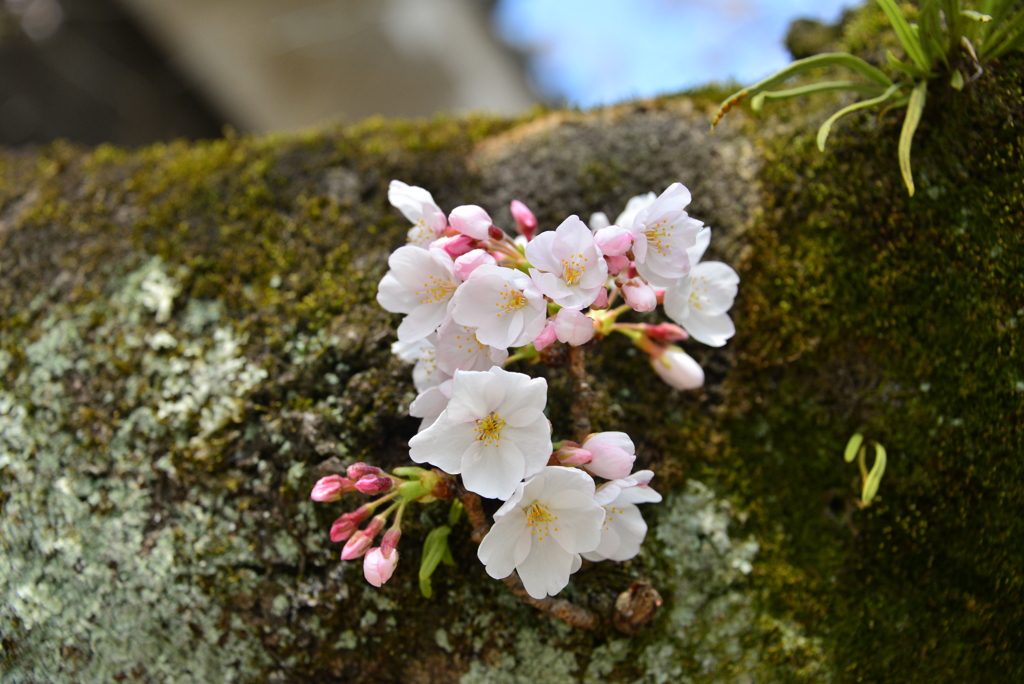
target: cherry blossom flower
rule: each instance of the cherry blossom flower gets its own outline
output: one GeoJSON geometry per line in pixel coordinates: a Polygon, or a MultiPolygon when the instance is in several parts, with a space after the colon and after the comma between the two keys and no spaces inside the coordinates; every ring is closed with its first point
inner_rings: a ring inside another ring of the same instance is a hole
{"type": "Polygon", "coordinates": [[[549,424],[542,411],[546,403],[547,382],[542,378],[532,379],[528,376],[494,367],[487,371],[456,371],[448,405],[435,422],[410,440],[410,458],[417,463],[427,462],[450,474],[461,474],[465,488],[485,497],[507,499],[520,481],[544,468],[552,452],[549,424]]]}
{"type": "Polygon", "coordinates": [[[580,553],[593,552],[600,542],[604,511],[594,498],[595,486],[592,477],[577,469],[558,466],[548,466],[516,487],[514,492],[494,516],[495,523],[478,547],[478,556],[485,565],[488,575],[500,580],[516,570],[530,596],[537,599],[556,594],[567,585],[569,578],[581,565],[580,553]]]}
{"type": "Polygon", "coordinates": [[[487,240],[492,222],[490,217],[484,209],[475,205],[464,205],[453,210],[449,216],[449,221],[452,228],[466,236],[479,240],[487,240]]]}
{"type": "Polygon", "coordinates": [[[386,556],[381,547],[377,547],[369,550],[364,557],[364,576],[369,583],[376,587],[380,587],[390,579],[398,563],[399,555],[395,549],[386,556]]]}
{"type": "Polygon", "coordinates": [[[538,351],[540,351],[551,344],[557,339],[557,335],[554,320],[548,320],[543,330],[536,337],[533,341],[534,348],[538,351]]]}
{"type": "Polygon", "coordinates": [[[391,312],[408,314],[397,329],[398,339],[404,342],[414,342],[431,335],[444,320],[449,303],[459,284],[453,273],[452,259],[442,250],[429,250],[407,245],[399,248],[392,253],[388,261],[390,269],[380,282],[378,289],[377,300],[383,308],[391,312]]]}
{"type": "Polygon", "coordinates": [[[687,250],[693,247],[703,224],[687,215],[683,208],[689,204],[691,197],[686,187],[679,183],[674,183],[647,207],[637,212],[629,229],[634,238],[633,251],[637,270],[650,283],[658,287],[668,287],[689,272],[690,262],[687,250]]]}
{"type": "Polygon", "coordinates": [[[535,268],[530,268],[530,274],[540,291],[562,307],[581,309],[587,307],[594,301],[607,278],[607,267],[590,230],[576,215],[568,217],[555,231],[548,231],[537,236],[526,246],[525,256],[535,268]]]}
{"type": "Polygon", "coordinates": [[[585,469],[594,475],[607,479],[613,480],[626,477],[632,469],[635,458],[635,447],[632,441],[626,433],[615,431],[590,434],[581,447],[591,453],[591,460],[585,464],[585,469]]]}
{"type": "Polygon", "coordinates": [[[589,342],[595,335],[594,320],[576,309],[562,308],[556,315],[554,321],[556,336],[561,342],[575,346],[579,346],[589,342]]]}
{"type": "Polygon", "coordinates": [[[546,319],[546,301],[529,276],[519,271],[503,267],[483,265],[475,269],[469,278],[455,293],[451,314],[456,323],[476,328],[476,336],[481,343],[500,348],[525,345],[534,339],[543,329],[546,319]]]}
{"type": "Polygon", "coordinates": [[[447,225],[445,215],[436,204],[428,191],[422,188],[408,185],[398,180],[392,180],[389,186],[388,196],[389,202],[415,225],[408,231],[407,239],[410,244],[422,247],[426,247],[443,233],[447,225]]]}
{"type": "Polygon", "coordinates": [[[700,388],[704,383],[704,372],[698,363],[677,346],[669,346],[659,356],[651,358],[651,365],[658,375],[668,384],[678,389],[685,390],[700,388]]]}
{"type": "Polygon", "coordinates": [[[642,280],[637,278],[633,278],[626,281],[621,287],[621,292],[626,303],[637,312],[645,312],[654,310],[657,306],[657,296],[655,290],[649,284],[642,280]]]}
{"type": "Polygon", "coordinates": [[[695,264],[688,275],[666,290],[664,302],[666,314],[682,326],[692,338],[710,346],[723,346],[735,333],[735,327],[727,312],[731,308],[738,290],[739,277],[732,268],[722,262],[698,262],[710,239],[710,229],[704,229],[694,250],[690,250],[691,260],[695,264]]]}
{"type": "Polygon", "coordinates": [[[605,560],[622,561],[630,559],[636,556],[645,537],[648,528],[636,504],[648,502],[659,502],[663,499],[660,494],[647,486],[654,474],[648,470],[643,470],[622,479],[613,480],[598,487],[595,493],[595,500],[606,512],[600,542],[594,550],[582,554],[587,560],[596,561],[605,560]]]}
{"type": "Polygon", "coordinates": [[[452,321],[444,326],[439,332],[435,351],[437,368],[449,377],[457,370],[468,370],[481,371],[503,364],[508,357],[508,350],[504,347],[494,347],[481,343],[477,337],[474,329],[452,321]]]}
{"type": "Polygon", "coordinates": [[[626,206],[616,219],[615,224],[622,227],[629,228],[632,226],[636,216],[643,210],[647,209],[656,201],[657,195],[653,192],[649,192],[645,194],[635,196],[628,200],[626,206]]]}

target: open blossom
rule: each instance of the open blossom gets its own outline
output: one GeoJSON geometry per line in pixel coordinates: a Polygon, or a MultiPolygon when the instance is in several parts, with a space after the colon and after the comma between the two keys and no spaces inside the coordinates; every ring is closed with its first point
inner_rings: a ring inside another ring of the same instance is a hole
{"type": "Polygon", "coordinates": [[[635,458],[635,447],[632,441],[626,433],[613,431],[591,434],[583,443],[582,448],[592,454],[589,462],[585,464],[585,469],[593,474],[606,479],[613,480],[626,477],[632,469],[635,458]]]}
{"type": "Polygon", "coordinates": [[[651,358],[651,365],[658,375],[668,384],[678,389],[685,390],[700,388],[704,383],[704,372],[698,363],[677,346],[669,346],[659,356],[651,358]]]}
{"type": "Polygon", "coordinates": [[[428,191],[422,188],[408,185],[398,180],[392,180],[389,186],[388,197],[390,203],[400,211],[410,221],[415,225],[408,231],[407,241],[415,246],[426,247],[444,232],[447,225],[447,221],[444,214],[436,204],[428,191]]]}
{"type": "Polygon", "coordinates": [[[542,378],[532,379],[528,376],[494,367],[487,371],[456,371],[448,405],[435,422],[410,440],[410,458],[417,463],[427,462],[450,474],[461,474],[465,488],[487,498],[507,499],[522,479],[536,473],[547,463],[552,451],[549,424],[542,411],[546,403],[547,382],[542,378]]]}
{"type": "Polygon", "coordinates": [[[385,309],[392,312],[407,314],[398,328],[398,340],[405,342],[414,342],[430,335],[444,321],[449,303],[459,284],[453,273],[452,259],[444,251],[423,249],[407,245],[399,248],[390,255],[388,262],[390,269],[382,279],[378,287],[377,301],[385,309]]]}
{"type": "Polygon", "coordinates": [[[637,270],[651,284],[658,287],[668,287],[689,272],[690,262],[687,250],[692,247],[703,224],[687,215],[683,208],[689,204],[691,197],[689,191],[681,183],[674,183],[647,207],[637,212],[629,229],[634,239],[633,250],[637,270]]]}
{"type": "Polygon", "coordinates": [[[537,599],[556,594],[565,587],[571,574],[581,566],[580,554],[595,550],[600,542],[604,510],[594,499],[595,487],[593,478],[578,469],[558,466],[548,466],[516,487],[514,493],[494,515],[495,523],[478,548],[478,555],[491,578],[502,579],[516,570],[530,596],[537,599]]]}
{"type": "Polygon", "coordinates": [[[546,301],[529,276],[519,271],[503,267],[483,265],[475,269],[468,280],[455,293],[451,315],[457,323],[477,329],[476,336],[481,343],[500,348],[525,345],[530,342],[543,330],[546,319],[546,301]]]}
{"type": "Polygon", "coordinates": [[[648,528],[636,504],[648,502],[661,502],[662,496],[647,485],[654,474],[648,470],[643,470],[624,478],[611,481],[599,486],[595,493],[595,501],[601,505],[606,513],[598,546],[593,551],[582,553],[583,557],[592,561],[608,560],[621,561],[630,559],[636,556],[645,537],[648,528]]]}
{"type": "Polygon", "coordinates": [[[494,347],[481,343],[475,333],[475,329],[464,326],[452,321],[439,330],[435,353],[438,370],[450,377],[458,370],[473,370],[480,371],[502,365],[508,357],[508,350],[504,347],[494,347]]]}
{"type": "Polygon", "coordinates": [[[693,339],[711,346],[723,346],[735,333],[735,327],[727,312],[731,308],[738,290],[739,277],[731,267],[721,262],[699,262],[710,239],[710,229],[704,229],[698,237],[698,244],[689,252],[693,265],[689,275],[681,279],[666,290],[664,304],[667,315],[681,325],[693,339]]]}
{"type": "Polygon", "coordinates": [[[607,278],[607,267],[590,230],[576,215],[567,218],[556,230],[543,233],[535,237],[527,246],[525,252],[526,257],[535,268],[530,268],[530,274],[540,291],[562,307],[581,309],[587,307],[594,301],[607,278]]]}

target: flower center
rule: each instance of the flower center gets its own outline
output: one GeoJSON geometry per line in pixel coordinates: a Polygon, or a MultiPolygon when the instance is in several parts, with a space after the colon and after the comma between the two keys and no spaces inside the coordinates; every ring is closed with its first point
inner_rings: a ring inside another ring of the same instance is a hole
{"type": "Polygon", "coordinates": [[[571,286],[576,284],[586,269],[582,262],[589,261],[581,254],[571,255],[568,259],[562,259],[563,269],[563,279],[567,285],[571,286]]]}
{"type": "MultiPolygon", "coordinates": [[[[511,288],[507,283],[503,285],[500,295],[502,301],[495,302],[495,306],[501,308],[504,313],[510,313],[523,307],[528,301],[523,292],[517,289],[511,288]]],[[[496,314],[499,318],[502,313],[496,314]]]]}
{"type": "Polygon", "coordinates": [[[610,530],[609,523],[613,520],[616,514],[621,514],[624,512],[623,509],[612,506],[610,507],[605,507],[606,514],[604,527],[606,530],[610,530]]]}
{"type": "Polygon", "coordinates": [[[690,286],[689,304],[702,311],[704,304],[710,304],[711,299],[707,294],[709,290],[706,277],[701,276],[692,278],[690,286]],[[699,287],[703,284],[703,288],[699,287]]]}
{"type": "Polygon", "coordinates": [[[493,412],[486,417],[477,421],[477,424],[474,430],[478,435],[476,441],[483,441],[485,446],[489,447],[497,445],[501,438],[501,431],[506,423],[497,413],[493,412]]]}
{"type": "MultiPolygon", "coordinates": [[[[542,541],[550,535],[550,524],[558,520],[558,516],[554,516],[544,505],[535,501],[526,509],[527,525],[530,529],[531,535],[535,535],[539,532],[538,541],[542,541]]],[[[555,527],[553,531],[558,531],[559,527],[555,527]]]]}
{"type": "Polygon", "coordinates": [[[649,247],[653,248],[659,255],[666,256],[669,246],[664,243],[661,238],[669,236],[669,231],[673,226],[669,225],[667,229],[662,227],[668,222],[663,219],[653,224],[645,226],[644,232],[647,238],[649,247]]]}
{"type": "Polygon", "coordinates": [[[413,227],[408,231],[407,238],[407,242],[415,244],[426,244],[432,242],[436,237],[434,231],[427,226],[426,220],[421,218],[415,221],[413,227]]]}
{"type": "Polygon", "coordinates": [[[429,275],[422,287],[423,289],[416,292],[416,294],[422,297],[419,301],[420,304],[434,303],[443,301],[451,297],[457,287],[454,284],[435,275],[429,275]]]}

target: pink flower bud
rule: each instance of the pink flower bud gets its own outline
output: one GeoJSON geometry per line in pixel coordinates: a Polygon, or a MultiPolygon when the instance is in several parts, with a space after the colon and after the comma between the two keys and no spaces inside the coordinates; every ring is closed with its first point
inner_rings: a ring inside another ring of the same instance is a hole
{"type": "Polygon", "coordinates": [[[667,290],[661,289],[654,289],[657,302],[660,305],[664,303],[664,298],[667,290]]]}
{"type": "Polygon", "coordinates": [[[576,443],[566,440],[559,449],[554,452],[555,458],[559,461],[559,465],[570,467],[575,466],[581,466],[587,464],[592,460],[593,454],[576,443]]]}
{"type": "Polygon", "coordinates": [[[352,481],[337,475],[331,475],[322,478],[316,483],[311,493],[311,499],[320,502],[329,502],[339,500],[341,495],[354,489],[352,481]]]}
{"type": "Polygon", "coordinates": [[[431,243],[430,248],[442,250],[454,259],[470,251],[474,242],[473,238],[461,234],[459,235],[442,237],[431,243]]]}
{"type": "Polygon", "coordinates": [[[363,494],[372,495],[376,495],[390,491],[393,487],[394,483],[392,479],[385,475],[376,475],[370,474],[364,476],[355,483],[355,488],[363,494]]]}
{"type": "Polygon", "coordinates": [[[360,530],[354,533],[348,541],[342,551],[341,556],[341,560],[350,560],[362,556],[370,547],[374,539],[383,527],[385,521],[379,515],[372,520],[365,530],[360,530]]]}
{"type": "Polygon", "coordinates": [[[556,315],[554,325],[557,339],[562,342],[575,346],[579,346],[591,340],[595,334],[594,320],[577,310],[563,307],[556,315]]]}
{"type": "Polygon", "coordinates": [[[330,538],[332,542],[339,542],[347,540],[355,531],[358,523],[350,519],[347,514],[341,516],[335,520],[330,529],[330,538]]]}
{"type": "Polygon", "coordinates": [[[505,233],[499,228],[497,226],[491,225],[488,231],[488,237],[493,240],[498,241],[503,241],[506,237],[505,233]]]}
{"type": "Polygon", "coordinates": [[[401,537],[401,530],[397,528],[393,528],[387,531],[382,539],[381,550],[385,557],[389,556],[394,552],[401,537]]]}
{"type": "Polygon", "coordinates": [[[478,267],[484,265],[493,265],[497,263],[493,256],[482,249],[474,249],[456,258],[454,262],[454,273],[456,277],[464,281],[468,279],[471,273],[478,267]]]}
{"type": "Polygon", "coordinates": [[[458,232],[477,240],[483,240],[487,238],[492,222],[490,217],[484,209],[475,205],[464,205],[454,209],[449,216],[449,224],[458,232]]]}
{"type": "Polygon", "coordinates": [[[656,358],[652,357],[651,362],[652,366],[659,376],[668,384],[678,389],[684,390],[700,388],[704,383],[704,372],[698,363],[679,348],[674,346],[670,346],[656,358]]]}
{"type": "Polygon", "coordinates": [[[539,335],[533,340],[533,344],[536,350],[540,351],[552,343],[556,340],[556,331],[554,322],[549,320],[539,335]]]}
{"type": "Polygon", "coordinates": [[[657,305],[657,298],[654,290],[648,283],[635,279],[631,279],[622,284],[621,291],[626,302],[635,310],[639,312],[653,311],[657,305]]]}
{"type": "Polygon", "coordinates": [[[399,559],[399,555],[396,551],[389,555],[385,555],[381,548],[374,548],[365,554],[363,567],[366,580],[375,587],[380,587],[390,579],[397,565],[399,559]]]}
{"type": "Polygon", "coordinates": [[[517,226],[519,233],[529,240],[532,239],[538,225],[535,217],[528,207],[518,200],[513,200],[510,205],[510,209],[517,226]]]}
{"type": "Polygon", "coordinates": [[[627,269],[631,263],[627,256],[612,256],[610,257],[606,257],[606,261],[609,275],[616,275],[627,269]]]}
{"type": "Polygon", "coordinates": [[[621,256],[626,254],[632,246],[633,236],[629,231],[616,225],[612,225],[596,231],[594,235],[594,239],[599,249],[604,256],[621,256]]]}
{"type": "Polygon", "coordinates": [[[347,475],[351,480],[355,481],[366,475],[379,474],[383,471],[379,467],[373,466],[362,462],[358,462],[349,466],[347,470],[347,475]]]}
{"type": "Polygon", "coordinates": [[[677,325],[666,323],[656,325],[648,325],[643,329],[647,336],[656,341],[665,344],[677,341],[685,340],[689,338],[688,333],[677,325]]]}
{"type": "Polygon", "coordinates": [[[625,478],[630,474],[635,458],[635,447],[629,436],[622,432],[605,432],[589,435],[582,447],[592,453],[593,457],[585,469],[595,475],[611,480],[625,478]]]}
{"type": "Polygon", "coordinates": [[[602,287],[598,292],[597,297],[594,302],[590,306],[591,309],[607,309],[609,304],[607,287],[602,287]]]}

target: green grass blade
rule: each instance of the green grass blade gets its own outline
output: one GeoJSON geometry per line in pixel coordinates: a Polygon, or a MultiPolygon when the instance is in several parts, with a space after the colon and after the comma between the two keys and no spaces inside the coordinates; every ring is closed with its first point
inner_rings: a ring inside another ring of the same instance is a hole
{"type": "Polygon", "coordinates": [[[886,53],[887,62],[890,67],[915,79],[930,78],[933,74],[920,69],[914,64],[909,64],[900,60],[893,55],[891,51],[887,50],[886,53]]]}
{"type": "Polygon", "coordinates": [[[942,28],[940,14],[940,0],[924,0],[921,4],[918,17],[919,27],[919,40],[922,46],[928,64],[934,64],[940,59],[946,64],[946,49],[943,45],[946,39],[946,33],[942,28]]]}
{"type": "Polygon", "coordinates": [[[986,23],[992,21],[993,18],[989,15],[973,10],[962,10],[958,13],[963,17],[973,20],[973,21],[986,23]]]}
{"type": "Polygon", "coordinates": [[[829,118],[819,129],[817,137],[817,144],[820,151],[824,151],[826,141],[832,126],[839,118],[859,110],[869,108],[882,103],[887,100],[900,89],[900,84],[894,84],[883,93],[877,97],[852,104],[838,111],[829,118]]]}
{"type": "Polygon", "coordinates": [[[1011,17],[990,36],[986,40],[982,45],[979,56],[982,61],[997,58],[1002,55],[1020,45],[1020,37],[1024,31],[1024,9],[1021,9],[1011,17]]]}
{"type": "Polygon", "coordinates": [[[862,492],[862,501],[865,505],[870,504],[876,494],[887,463],[887,456],[884,447],[878,443],[872,440],[871,444],[875,447],[875,459],[871,469],[863,485],[862,492]]]}
{"type": "Polygon", "coordinates": [[[928,81],[922,81],[916,84],[911,94],[898,145],[898,154],[900,169],[910,197],[914,195],[914,184],[911,172],[911,151],[912,139],[921,118],[925,103],[928,81]]]}
{"type": "Polygon", "coordinates": [[[874,84],[855,81],[843,80],[839,81],[829,81],[801,86],[785,90],[761,92],[751,99],[751,108],[756,112],[761,111],[764,101],[782,100],[825,92],[848,91],[867,96],[876,96],[883,91],[881,87],[874,84]]]}
{"type": "Polygon", "coordinates": [[[863,60],[848,53],[837,52],[820,54],[796,61],[769,77],[749,87],[738,91],[722,102],[715,114],[711,126],[712,133],[722,116],[748,97],[753,97],[778,85],[793,77],[821,67],[834,66],[842,66],[857,72],[883,87],[889,87],[893,83],[883,72],[863,60]]]}
{"type": "Polygon", "coordinates": [[[877,4],[882,8],[907,54],[918,67],[926,71],[931,70],[931,63],[927,58],[921,45],[903,14],[893,0],[876,0],[877,4]]]}

